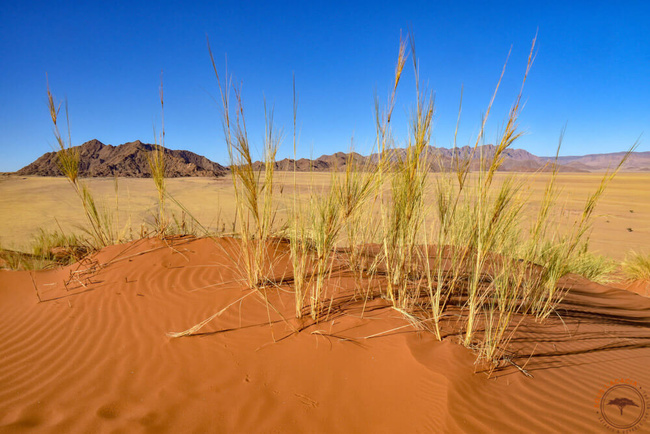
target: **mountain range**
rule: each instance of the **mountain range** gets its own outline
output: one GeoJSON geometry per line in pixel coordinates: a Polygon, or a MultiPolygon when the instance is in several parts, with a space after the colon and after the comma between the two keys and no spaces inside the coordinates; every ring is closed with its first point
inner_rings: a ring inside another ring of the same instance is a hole
{"type": "MultiPolygon", "coordinates": [[[[489,161],[494,157],[496,146],[488,144],[479,146],[473,154],[473,148],[468,146],[453,149],[430,147],[427,151],[427,155],[429,166],[434,172],[450,168],[458,159],[462,160],[472,158],[470,164],[472,170],[479,170],[481,156],[489,161]]],[[[558,167],[561,172],[592,172],[603,171],[617,166],[626,152],[617,152],[604,154],[594,154],[582,156],[566,156],[558,157],[558,167]]],[[[503,154],[503,162],[499,170],[509,172],[523,172],[546,171],[550,170],[555,157],[540,157],[522,149],[507,149],[503,154]]],[[[349,154],[338,152],[331,155],[324,155],[314,160],[304,159],[295,160],[295,170],[300,171],[329,171],[335,168],[344,169],[347,163],[349,154]]],[[[624,171],[650,172],[650,152],[633,152],[623,167],[624,171]]],[[[357,153],[352,153],[354,160],[360,166],[378,161],[378,154],[363,156],[357,153]]],[[[294,170],[294,160],[289,158],[276,161],[275,170],[294,170]]],[[[404,156],[405,150],[398,148],[390,151],[389,159],[394,161],[404,156]]],[[[257,168],[263,167],[261,162],[255,162],[257,168]]]]}
{"type": "MultiPolygon", "coordinates": [[[[147,156],[156,146],[138,141],[130,142],[118,146],[106,145],[97,140],[91,140],[79,146],[80,160],[80,176],[91,177],[119,176],[124,177],[150,177],[150,173],[147,156]]],[[[171,178],[176,177],[201,176],[216,177],[225,175],[229,169],[204,157],[189,151],[166,149],[166,176],[171,178]]],[[[580,156],[562,156],[558,158],[559,170],[565,172],[585,172],[600,171],[615,167],[626,152],[605,153],[580,156]]],[[[348,161],[348,153],[338,152],[331,155],[324,155],[315,159],[284,159],[275,162],[275,170],[315,171],[320,172],[329,171],[335,168],[344,169],[348,161]]],[[[540,157],[522,149],[508,149],[503,153],[504,161],[499,170],[504,171],[530,172],[549,169],[555,157],[540,157]]],[[[429,147],[427,154],[430,169],[436,171],[450,167],[457,158],[470,158],[473,148],[466,146],[453,149],[429,147]]],[[[61,176],[57,161],[56,152],[48,152],[32,163],[17,171],[19,175],[61,176]]],[[[650,172],[650,152],[633,152],[624,166],[623,170],[650,172]]],[[[496,147],[492,145],[482,145],[476,150],[469,166],[474,170],[478,169],[481,155],[488,160],[493,158],[496,147]]],[[[360,165],[372,164],[378,160],[378,155],[363,156],[354,152],[351,157],[360,165]]],[[[390,151],[389,159],[395,160],[404,154],[405,150],[397,148],[390,151]]],[[[263,163],[255,162],[255,168],[263,168],[263,163]]]]}

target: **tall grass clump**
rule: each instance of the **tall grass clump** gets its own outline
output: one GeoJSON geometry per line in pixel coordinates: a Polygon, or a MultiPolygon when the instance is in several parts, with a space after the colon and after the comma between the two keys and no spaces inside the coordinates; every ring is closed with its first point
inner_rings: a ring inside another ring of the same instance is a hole
{"type": "Polygon", "coordinates": [[[166,192],[165,169],[166,164],[165,159],[165,151],[164,144],[155,144],[153,150],[148,154],[147,158],[151,174],[157,193],[157,213],[155,217],[155,229],[157,234],[161,237],[165,237],[169,223],[166,214],[166,208],[165,204],[166,192]]]}
{"type": "Polygon", "coordinates": [[[403,155],[395,154],[396,160],[393,164],[394,171],[391,175],[390,184],[391,199],[385,209],[383,247],[388,277],[388,294],[390,299],[401,308],[406,308],[409,301],[407,294],[409,282],[419,262],[416,249],[422,240],[419,236],[426,210],[424,196],[428,174],[427,151],[431,130],[433,111],[433,101],[431,97],[426,101],[421,101],[418,93],[417,107],[412,122],[412,135],[403,155]]]}
{"type": "Polygon", "coordinates": [[[91,192],[86,183],[79,179],[80,156],[78,146],[72,148],[67,101],[65,107],[68,136],[67,146],[60,132],[58,124],[60,108],[61,104],[55,104],[48,82],[47,90],[48,106],[53,124],[55,137],[58,145],[57,158],[59,167],[61,171],[71,184],[81,202],[89,227],[86,231],[90,235],[93,245],[98,248],[107,246],[117,241],[118,236],[113,224],[111,215],[108,210],[99,208],[91,192]]]}
{"type": "Polygon", "coordinates": [[[467,257],[467,250],[447,247],[459,244],[469,231],[473,221],[467,217],[469,213],[459,213],[459,205],[468,176],[471,162],[470,156],[465,155],[461,162],[461,156],[457,151],[456,139],[462,110],[462,90],[461,95],[452,151],[452,160],[449,164],[449,169],[445,170],[445,163],[439,155],[434,156],[437,166],[442,169],[436,178],[433,188],[434,200],[434,216],[437,224],[432,224],[430,230],[424,230],[427,237],[427,244],[434,243],[433,250],[433,259],[429,254],[425,262],[426,286],[432,322],[432,328],[438,339],[442,339],[440,325],[449,297],[456,292],[457,286],[461,281],[467,257]]]}
{"type": "Polygon", "coordinates": [[[514,253],[519,244],[521,217],[524,202],[521,197],[523,181],[514,176],[507,177],[498,185],[494,186],[494,176],[503,164],[505,153],[521,135],[517,128],[517,122],[522,106],[521,101],[524,85],[532,63],[535,41],[533,41],[520,91],[510,109],[503,131],[490,153],[483,153],[484,148],[479,146],[484,138],[485,126],[505,71],[504,67],[482,121],[474,146],[469,153],[463,154],[456,148],[456,139],[462,108],[462,92],[451,162],[438,161],[443,172],[437,177],[433,190],[435,218],[427,232],[427,242],[433,244],[432,253],[425,262],[425,283],[434,331],[438,339],[442,338],[440,323],[450,298],[455,297],[463,314],[463,345],[477,350],[479,359],[495,360],[511,335],[509,331],[513,319],[521,313],[522,281],[525,276],[514,253]],[[482,323],[483,327],[482,339],[476,341],[476,333],[482,323]],[[478,159],[478,171],[471,175],[472,163],[478,159]]]}
{"type": "Polygon", "coordinates": [[[268,110],[265,101],[265,129],[262,164],[258,170],[254,164],[246,126],[241,90],[233,85],[235,101],[235,119],[231,118],[230,95],[231,84],[227,72],[222,83],[208,41],[208,48],[213,68],[218,84],[221,96],[223,111],[223,126],[230,162],[230,166],[236,201],[236,213],[240,233],[241,261],[244,276],[249,286],[255,288],[261,287],[268,283],[272,274],[272,268],[268,262],[267,244],[271,237],[277,209],[273,201],[275,162],[277,150],[283,135],[274,129],[273,110],[268,110]]]}
{"type": "MultiPolygon", "coordinates": [[[[397,307],[399,295],[395,293],[397,288],[404,286],[408,277],[409,258],[413,255],[411,236],[417,233],[417,226],[413,232],[409,227],[410,222],[419,227],[420,207],[421,203],[418,199],[423,185],[421,178],[416,179],[421,173],[422,154],[414,148],[421,144],[409,140],[407,148],[403,154],[394,149],[394,141],[391,130],[391,124],[397,92],[407,58],[407,40],[402,38],[400,42],[393,83],[388,101],[382,110],[377,97],[375,103],[375,116],[377,132],[377,147],[378,153],[377,162],[378,192],[382,222],[382,237],[381,241],[383,254],[382,259],[386,266],[388,281],[387,296],[397,307]],[[387,182],[390,186],[390,196],[384,192],[384,187],[387,182]]],[[[419,119],[414,122],[414,136],[416,136],[419,119]]],[[[414,56],[415,75],[417,81],[417,64],[414,56]]],[[[418,111],[421,109],[418,92],[418,111]]]]}
{"type": "MultiPolygon", "coordinates": [[[[506,70],[509,52],[471,148],[462,152],[456,145],[462,109],[462,90],[451,159],[431,151],[434,110],[434,93],[421,89],[420,72],[413,38],[401,39],[391,90],[385,108],[375,98],[376,154],[360,165],[351,148],[344,172],[333,170],[329,187],[309,194],[308,205],[301,202],[296,181],[297,127],[297,102],[294,79],[293,111],[294,195],[287,226],[295,295],[295,314],[299,319],[308,313],[316,323],[324,317],[326,297],[334,297],[326,286],[335,264],[340,264],[337,247],[348,242],[348,264],[358,280],[380,274],[386,283],[381,294],[412,323],[433,331],[438,339],[444,339],[444,317],[454,314],[454,325],[461,344],[476,351],[478,361],[486,362],[492,371],[503,360],[513,361],[507,347],[525,317],[541,322],[553,314],[566,293],[557,283],[569,272],[577,272],[589,278],[605,282],[613,264],[587,252],[589,235],[595,209],[607,186],[628,158],[629,152],[615,169],[605,174],[598,188],[588,197],[567,233],[559,233],[556,206],[558,194],[559,153],[563,132],[540,204],[532,220],[524,218],[531,198],[525,194],[526,177],[515,174],[497,177],[513,144],[522,136],[518,123],[523,109],[523,91],[535,57],[536,37],[532,41],[521,85],[493,145],[484,146],[487,123],[506,70]],[[397,91],[407,58],[409,42],[415,79],[415,105],[411,112],[408,135],[401,149],[396,145],[391,126],[397,91]],[[380,251],[369,267],[365,262],[364,246],[375,227],[379,228],[380,251]],[[431,167],[441,169],[431,183],[431,167]]],[[[240,89],[231,85],[227,73],[223,82],[210,53],[223,104],[223,127],[230,159],[235,198],[242,274],[250,287],[261,288],[271,282],[272,266],[268,252],[277,208],[273,199],[276,154],[282,135],[274,129],[273,112],[265,107],[264,161],[257,166],[253,161],[240,89]],[[232,111],[229,92],[234,91],[235,108],[232,111]]]]}
{"type": "Polygon", "coordinates": [[[614,274],[620,266],[617,262],[607,257],[589,252],[585,249],[575,254],[569,259],[568,272],[580,275],[590,280],[601,284],[605,284],[613,282],[617,280],[614,274]]]}
{"type": "MultiPolygon", "coordinates": [[[[527,229],[524,225],[523,212],[528,201],[523,192],[526,179],[520,175],[509,175],[495,183],[495,175],[502,167],[508,150],[522,135],[517,123],[523,107],[523,90],[533,62],[536,39],[532,42],[521,87],[507,115],[501,133],[492,147],[483,147],[486,124],[506,69],[506,61],[481,123],[473,148],[463,154],[455,145],[462,107],[462,93],[451,161],[444,161],[440,155],[429,155],[433,110],[433,98],[419,90],[419,72],[412,38],[411,49],[416,80],[416,104],[411,116],[410,134],[405,149],[385,152],[393,142],[389,128],[391,105],[383,116],[377,108],[377,140],[380,150],[380,177],[389,187],[387,195],[380,189],[383,229],[383,258],[387,276],[387,296],[396,308],[412,319],[418,312],[429,311],[429,319],[422,319],[440,340],[443,336],[440,324],[452,299],[461,313],[461,343],[477,351],[478,358],[493,363],[503,358],[512,335],[525,316],[532,315],[540,322],[549,317],[565,293],[557,288],[558,280],[570,271],[579,271],[592,277],[604,278],[608,266],[585,251],[594,210],[607,185],[616,174],[627,157],[612,172],[605,175],[598,189],[586,199],[584,208],[568,234],[560,236],[554,226],[558,167],[556,158],[536,217],[527,229]],[[428,198],[427,180],[431,164],[430,159],[436,158],[441,171],[434,179],[432,199],[428,198]],[[428,218],[428,202],[433,206],[433,219],[428,218]]],[[[404,51],[400,50],[395,84],[399,82],[404,51]]]]}
{"type": "Polygon", "coordinates": [[[306,207],[300,201],[296,178],[297,130],[296,126],[297,106],[294,79],[294,116],[293,120],[294,132],[293,136],[294,156],[294,196],[288,228],[288,235],[290,244],[297,317],[302,318],[306,299],[308,301],[310,317],[318,322],[323,311],[324,285],[330,274],[335,258],[335,250],[345,236],[349,249],[349,264],[356,276],[362,273],[361,256],[361,246],[368,233],[367,222],[362,221],[362,215],[376,191],[378,184],[378,167],[369,160],[359,165],[352,146],[345,164],[345,172],[340,174],[336,166],[332,171],[329,187],[325,190],[311,193],[309,199],[310,206],[306,207]]]}

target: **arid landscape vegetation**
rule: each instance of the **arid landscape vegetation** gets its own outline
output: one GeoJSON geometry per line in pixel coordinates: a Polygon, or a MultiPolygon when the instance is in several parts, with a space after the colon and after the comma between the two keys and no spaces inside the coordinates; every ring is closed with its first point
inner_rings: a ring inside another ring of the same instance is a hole
{"type": "Polygon", "coordinates": [[[525,86],[536,53],[534,38],[519,87],[494,144],[486,145],[485,128],[503,77],[501,73],[471,146],[433,149],[435,95],[424,88],[413,38],[401,39],[387,99],[376,98],[376,147],[369,156],[343,152],[312,161],[275,158],[280,146],[291,147],[298,156],[300,107],[293,82],[293,122],[283,140],[271,109],[264,111],[265,132],[259,155],[249,136],[241,90],[209,54],[218,89],[225,143],[230,160],[227,168],[194,153],[166,149],[162,82],[160,88],[161,130],[152,146],[138,141],[115,147],[96,141],[73,147],[67,110],[47,87],[47,99],[57,148],[23,169],[0,177],[0,361],[0,428],[7,431],[290,432],[495,432],[536,431],[588,432],[609,427],[648,428],[646,404],[629,397],[603,398],[615,384],[628,384],[641,397],[650,385],[650,195],[646,153],[635,153],[637,141],[613,156],[541,158],[516,148],[525,86]],[[391,125],[397,92],[413,94],[409,135],[397,138],[391,125]],[[412,68],[414,89],[402,89],[402,76],[412,68]]]}

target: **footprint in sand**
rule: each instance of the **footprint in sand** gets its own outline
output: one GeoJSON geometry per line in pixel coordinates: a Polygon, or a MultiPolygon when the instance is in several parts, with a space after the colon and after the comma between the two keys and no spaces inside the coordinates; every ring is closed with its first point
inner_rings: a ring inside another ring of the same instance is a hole
{"type": "Polygon", "coordinates": [[[303,404],[309,407],[314,408],[318,407],[319,405],[320,404],[316,401],[312,399],[307,396],[300,394],[294,394],[300,401],[303,404]]]}
{"type": "Polygon", "coordinates": [[[117,405],[118,404],[111,403],[113,404],[108,404],[104,405],[97,410],[97,414],[100,418],[107,419],[114,419],[118,417],[119,415],[119,411],[117,405]]]}

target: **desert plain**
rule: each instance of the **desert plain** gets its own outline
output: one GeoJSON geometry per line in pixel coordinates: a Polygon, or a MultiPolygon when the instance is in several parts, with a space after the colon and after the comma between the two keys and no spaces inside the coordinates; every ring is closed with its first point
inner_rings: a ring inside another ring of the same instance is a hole
{"type": "MultiPolygon", "coordinates": [[[[65,177],[6,176],[0,178],[0,247],[25,251],[29,251],[34,236],[41,229],[52,231],[61,228],[67,233],[79,233],[85,222],[81,205],[65,177]]],[[[596,210],[589,247],[591,251],[621,261],[630,250],[641,252],[650,251],[650,173],[621,172],[617,175],[608,187],[596,210]]],[[[235,219],[235,200],[231,176],[216,178],[175,178],[166,180],[169,191],[203,226],[217,232],[229,232],[235,219]]],[[[112,178],[89,178],[88,183],[103,205],[117,211],[116,226],[125,232],[138,233],[143,223],[151,221],[156,211],[156,191],[151,179],[135,178],[118,178],[116,196],[116,181],[112,178]]],[[[559,225],[571,225],[582,210],[587,196],[597,188],[604,173],[559,173],[557,181],[560,192],[558,204],[566,210],[565,217],[557,220],[559,225]]],[[[278,222],[282,222],[293,197],[294,177],[293,172],[280,172],[276,174],[281,188],[275,189],[278,200],[278,222]]],[[[524,194],[530,195],[527,206],[533,209],[539,205],[550,173],[521,174],[525,180],[524,194]]],[[[297,173],[297,186],[304,199],[310,191],[323,189],[331,183],[330,173],[297,173]]],[[[182,217],[182,210],[172,207],[178,218],[182,217]]],[[[497,181],[509,176],[506,172],[497,175],[497,181]]]]}

